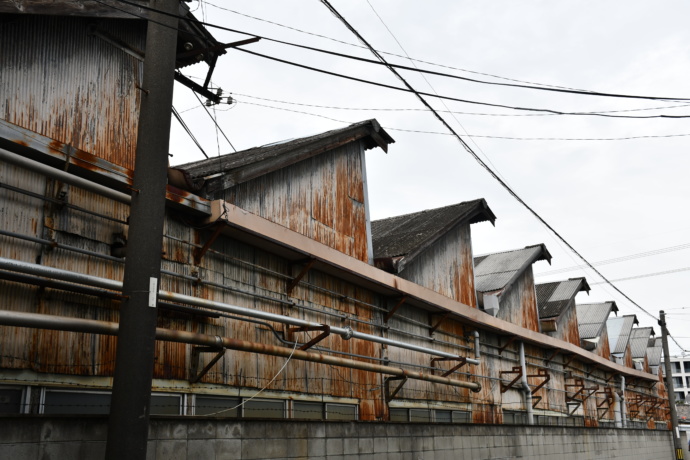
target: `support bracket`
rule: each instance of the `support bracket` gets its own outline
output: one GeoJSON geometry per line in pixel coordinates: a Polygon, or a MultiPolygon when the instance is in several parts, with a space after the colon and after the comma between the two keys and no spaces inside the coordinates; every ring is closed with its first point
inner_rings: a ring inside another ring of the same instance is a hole
{"type": "Polygon", "coordinates": [[[564,361],[563,365],[563,369],[567,368],[570,363],[575,359],[576,355],[571,355],[567,358],[568,359],[564,361]]]}
{"type": "Polygon", "coordinates": [[[518,338],[515,336],[511,336],[508,340],[503,346],[498,349],[498,354],[501,355],[504,350],[518,338]]]}
{"type": "Polygon", "coordinates": [[[387,324],[390,319],[397,311],[407,300],[409,296],[402,296],[394,307],[388,312],[383,321],[387,324]]]}
{"type": "Polygon", "coordinates": [[[432,325],[429,330],[429,335],[432,335],[441,325],[450,315],[450,312],[445,312],[447,313],[442,314],[436,323],[436,324],[432,325]]]}
{"type": "Polygon", "coordinates": [[[560,349],[556,349],[548,356],[549,357],[545,360],[546,364],[549,364],[556,356],[562,352],[562,350],[560,349]]]}
{"type": "Polygon", "coordinates": [[[322,325],[320,326],[305,326],[293,328],[288,328],[288,337],[290,341],[292,341],[292,337],[295,332],[322,331],[322,333],[312,339],[308,342],[303,345],[298,349],[304,351],[319,343],[330,335],[330,326],[326,325],[322,325]]]}
{"type": "Polygon", "coordinates": [[[312,258],[306,261],[306,263],[298,275],[289,282],[286,288],[287,295],[291,295],[292,291],[307,274],[312,267],[316,261],[316,259],[312,258]]]}
{"type": "Polygon", "coordinates": [[[202,259],[208,250],[219,236],[222,232],[224,224],[218,222],[215,226],[215,228],[212,234],[201,248],[195,248],[193,251],[194,265],[200,265],[202,259]]]}
{"type": "Polygon", "coordinates": [[[459,357],[455,358],[431,358],[431,366],[436,367],[436,362],[447,361],[455,361],[459,363],[442,374],[441,373],[442,377],[446,377],[454,372],[463,366],[467,363],[467,357],[459,357]]]}
{"type": "Polygon", "coordinates": [[[408,378],[405,376],[401,377],[392,377],[386,378],[384,382],[385,384],[385,397],[387,403],[391,401],[397,394],[402,388],[407,381],[408,378]],[[400,383],[391,393],[390,384],[392,381],[396,381],[400,379],[400,383]]]}
{"type": "Polygon", "coordinates": [[[225,355],[225,348],[207,347],[202,347],[198,346],[192,348],[190,376],[191,374],[190,383],[196,383],[225,355]],[[201,353],[216,353],[216,355],[202,370],[198,372],[200,357],[201,353]]]}
{"type": "Polygon", "coordinates": [[[500,374],[502,380],[504,374],[517,374],[515,378],[507,384],[504,384],[501,380],[500,384],[501,388],[501,394],[512,388],[514,384],[520,380],[522,376],[522,368],[519,366],[514,366],[511,371],[501,371],[500,374]]]}

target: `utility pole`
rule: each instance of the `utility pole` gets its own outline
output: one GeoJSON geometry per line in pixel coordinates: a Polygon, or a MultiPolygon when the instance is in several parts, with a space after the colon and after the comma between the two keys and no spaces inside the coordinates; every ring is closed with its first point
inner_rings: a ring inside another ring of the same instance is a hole
{"type": "Polygon", "coordinates": [[[662,334],[662,342],[664,358],[665,382],[669,398],[670,411],[672,427],[673,442],[675,453],[675,460],[684,460],[683,450],[679,435],[679,428],[675,403],[675,393],[673,389],[672,373],[671,368],[670,355],[668,343],[668,332],[666,328],[665,313],[662,309],[660,312],[660,318],[658,323],[661,328],[662,334]]]}
{"type": "Polygon", "coordinates": [[[117,351],[106,450],[106,460],[145,460],[146,455],[155,346],[155,329],[157,321],[157,296],[160,274],[170,129],[178,23],[177,18],[157,12],[179,15],[179,0],[151,0],[147,30],[139,122],[123,289],[124,300],[121,305],[117,351]]]}

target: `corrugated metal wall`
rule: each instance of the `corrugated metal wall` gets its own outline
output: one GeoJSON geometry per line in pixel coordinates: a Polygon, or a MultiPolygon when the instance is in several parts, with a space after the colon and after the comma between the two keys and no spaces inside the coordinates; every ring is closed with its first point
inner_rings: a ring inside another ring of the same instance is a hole
{"type": "Polygon", "coordinates": [[[474,284],[473,259],[471,241],[470,224],[459,226],[446,234],[406,266],[399,275],[400,276],[477,309],[477,302],[474,284]]]}
{"type": "Polygon", "coordinates": [[[145,46],[145,25],[140,21],[115,20],[27,15],[6,15],[0,28],[0,95],[0,117],[12,123],[86,151],[111,162],[132,169],[134,164],[140,95],[138,87],[142,65],[137,60],[89,33],[89,25],[93,24],[136,48],[143,50],[145,46]]]}
{"type": "Polygon", "coordinates": [[[539,322],[536,295],[532,268],[530,265],[500,297],[500,307],[497,317],[530,330],[539,331],[539,322]]]}
{"type": "Polygon", "coordinates": [[[239,185],[225,191],[225,200],[261,217],[284,226],[360,260],[368,262],[367,232],[363,185],[362,142],[354,142],[342,147],[239,185]]]}

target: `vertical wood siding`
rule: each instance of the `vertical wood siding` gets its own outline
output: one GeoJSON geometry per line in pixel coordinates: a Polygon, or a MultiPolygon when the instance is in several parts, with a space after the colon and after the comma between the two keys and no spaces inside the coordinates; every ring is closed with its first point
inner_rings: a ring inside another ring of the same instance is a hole
{"type": "Polygon", "coordinates": [[[536,295],[533,272],[531,266],[521,274],[515,282],[504,291],[499,300],[500,306],[497,317],[530,330],[539,331],[539,322],[536,295]]]}

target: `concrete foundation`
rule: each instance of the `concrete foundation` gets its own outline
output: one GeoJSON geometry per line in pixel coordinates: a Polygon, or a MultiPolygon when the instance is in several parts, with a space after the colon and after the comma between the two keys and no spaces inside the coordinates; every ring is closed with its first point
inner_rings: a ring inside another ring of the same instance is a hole
{"type": "MultiPolygon", "coordinates": [[[[479,460],[518,459],[545,460],[550,459],[579,460],[620,459],[653,460],[674,459],[671,434],[667,431],[577,428],[571,427],[464,425],[365,422],[322,422],[196,419],[180,418],[152,418],[149,435],[148,460],[314,459],[363,460],[479,460]]],[[[0,459],[25,460],[95,460],[104,458],[107,421],[105,417],[2,417],[0,421],[0,459]]]]}

